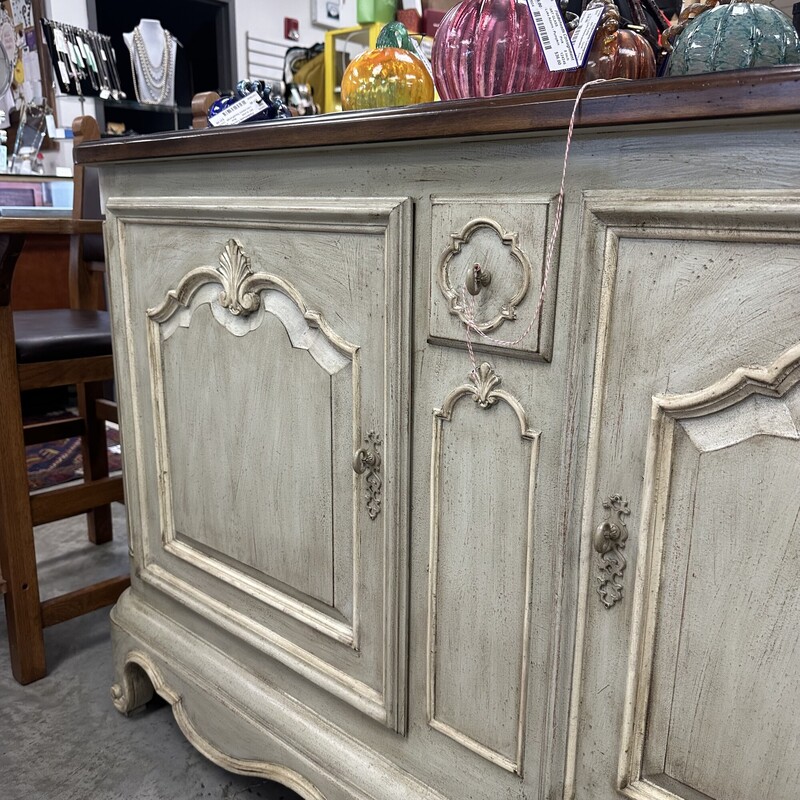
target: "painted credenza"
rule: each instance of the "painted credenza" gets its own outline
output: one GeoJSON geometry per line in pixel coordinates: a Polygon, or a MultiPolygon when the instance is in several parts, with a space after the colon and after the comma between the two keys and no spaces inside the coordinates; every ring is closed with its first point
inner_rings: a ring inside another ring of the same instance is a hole
{"type": "Polygon", "coordinates": [[[523,341],[540,292],[574,90],[476,104],[453,105],[173,135],[80,148],[79,159],[101,167],[131,550],[132,585],[112,612],[117,709],[131,713],[157,692],[168,700],[185,735],[208,757],[230,770],[276,779],[310,800],[797,800],[800,782],[800,136],[790,100],[798,97],[798,72],[724,75],[726,83],[687,79],[589,92],[572,147],[562,228],[539,319],[523,341]],[[491,279],[470,296],[463,287],[476,262],[491,279]],[[464,339],[467,314],[492,338],[473,333],[475,371],[464,339]]]}

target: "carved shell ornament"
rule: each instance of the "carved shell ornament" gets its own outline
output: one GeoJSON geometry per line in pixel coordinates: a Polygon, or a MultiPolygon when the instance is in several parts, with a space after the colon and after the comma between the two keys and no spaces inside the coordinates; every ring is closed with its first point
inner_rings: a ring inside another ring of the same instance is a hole
{"type": "Polygon", "coordinates": [[[222,278],[223,289],[218,297],[221,305],[235,315],[245,315],[257,310],[260,305],[260,297],[258,292],[247,289],[247,281],[253,274],[250,258],[245,254],[240,244],[235,239],[229,239],[220,257],[217,270],[222,278]]]}
{"type": "Polygon", "coordinates": [[[486,293],[482,293],[482,307],[476,309],[474,325],[483,332],[494,330],[506,320],[515,320],[517,307],[526,296],[530,284],[531,266],[526,254],[519,248],[517,234],[503,229],[496,221],[486,218],[476,218],[467,223],[460,232],[450,234],[451,242],[440,258],[438,280],[440,289],[447,299],[450,312],[466,324],[470,321],[465,305],[464,288],[471,272],[475,267],[484,268],[486,293]],[[487,231],[495,235],[490,239],[484,235],[487,231]]]}
{"type": "Polygon", "coordinates": [[[488,362],[483,362],[477,369],[470,374],[470,379],[475,386],[474,395],[473,399],[480,407],[485,409],[495,404],[499,395],[495,394],[495,389],[500,385],[502,381],[488,362]]]}

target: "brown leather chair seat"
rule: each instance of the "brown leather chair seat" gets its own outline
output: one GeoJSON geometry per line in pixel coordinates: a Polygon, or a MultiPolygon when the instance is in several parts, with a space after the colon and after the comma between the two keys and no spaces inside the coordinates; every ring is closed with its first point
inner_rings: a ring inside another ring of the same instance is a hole
{"type": "Polygon", "coordinates": [[[49,309],[45,310],[17,311],[13,313],[17,358],[18,363],[32,363],[110,355],[112,351],[109,316],[107,311],[67,309],[49,309]]]}

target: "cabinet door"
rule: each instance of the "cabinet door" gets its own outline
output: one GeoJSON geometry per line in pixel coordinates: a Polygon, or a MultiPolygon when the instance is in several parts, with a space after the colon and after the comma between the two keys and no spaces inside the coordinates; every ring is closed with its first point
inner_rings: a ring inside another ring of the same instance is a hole
{"type": "Polygon", "coordinates": [[[132,527],[139,573],[144,581],[375,718],[400,731],[404,723],[405,567],[406,422],[407,418],[410,204],[403,200],[134,200],[110,199],[108,206],[115,232],[111,238],[114,321],[118,343],[124,343],[120,367],[126,459],[132,527]]]}
{"type": "Polygon", "coordinates": [[[582,533],[582,575],[566,794],[579,800],[610,800],[621,795],[640,800],[795,800],[800,782],[800,580],[800,309],[798,198],[768,194],[654,198],[647,196],[589,195],[585,211],[584,263],[590,268],[583,297],[596,308],[596,342],[582,533]]]}

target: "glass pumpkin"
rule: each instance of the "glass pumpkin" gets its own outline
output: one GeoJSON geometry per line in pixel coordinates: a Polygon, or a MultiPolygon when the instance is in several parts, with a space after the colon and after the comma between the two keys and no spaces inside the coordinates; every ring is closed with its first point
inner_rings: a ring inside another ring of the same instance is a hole
{"type": "Polygon", "coordinates": [[[800,63],[800,41],[789,17],[773,7],[742,0],[734,0],[728,5],[720,5],[704,10],[688,23],[675,42],[666,71],[666,75],[679,76],[719,71],[800,63]]]}
{"type": "Polygon", "coordinates": [[[441,97],[446,100],[470,97],[484,97],[558,87],[564,83],[565,72],[550,72],[546,64],[529,9],[525,2],[513,0],[464,0],[447,12],[435,36],[432,53],[432,62],[436,87],[441,97]]]}
{"type": "Polygon", "coordinates": [[[654,51],[646,39],[634,30],[620,29],[620,12],[613,0],[592,0],[585,11],[600,7],[604,9],[587,56],[585,64],[581,69],[568,73],[567,80],[568,85],[580,85],[588,81],[599,79],[625,78],[632,79],[656,77],[656,64],[654,51]]]}
{"type": "Polygon", "coordinates": [[[354,110],[402,106],[433,101],[434,92],[433,81],[425,65],[417,56],[406,50],[393,47],[385,47],[364,52],[351,61],[344,74],[341,84],[342,106],[344,110],[354,110]]]}

